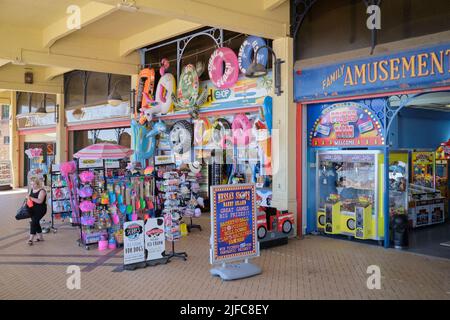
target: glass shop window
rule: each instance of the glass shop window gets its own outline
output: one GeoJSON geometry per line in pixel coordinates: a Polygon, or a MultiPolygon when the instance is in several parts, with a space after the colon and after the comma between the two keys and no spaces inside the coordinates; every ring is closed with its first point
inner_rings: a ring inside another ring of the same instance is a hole
{"type": "Polygon", "coordinates": [[[84,71],[76,71],[67,75],[67,82],[65,88],[65,107],[68,109],[72,109],[84,105],[84,84],[83,86],[84,80],[84,71]]]}
{"type": "Polygon", "coordinates": [[[17,96],[17,114],[25,114],[30,112],[30,102],[31,94],[26,92],[19,92],[17,96]]]}
{"type": "Polygon", "coordinates": [[[103,104],[107,103],[108,91],[108,74],[95,72],[89,72],[87,81],[86,98],[86,104],[90,106],[103,104]]]}
{"type": "Polygon", "coordinates": [[[10,106],[8,105],[2,105],[2,109],[1,118],[3,120],[8,120],[9,118],[9,114],[10,106]]]}

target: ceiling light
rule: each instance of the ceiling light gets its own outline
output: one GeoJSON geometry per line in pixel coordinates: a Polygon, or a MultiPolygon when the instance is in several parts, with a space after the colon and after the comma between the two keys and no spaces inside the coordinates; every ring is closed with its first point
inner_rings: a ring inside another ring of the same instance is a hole
{"type": "Polygon", "coordinates": [[[283,92],[281,89],[281,64],[286,61],[277,58],[275,53],[271,47],[265,46],[260,46],[256,51],[254,55],[253,60],[246,72],[246,76],[251,78],[265,76],[268,72],[267,68],[263,65],[257,62],[257,56],[259,49],[266,48],[270,51],[274,58],[274,69],[275,95],[280,96],[283,92]]]}

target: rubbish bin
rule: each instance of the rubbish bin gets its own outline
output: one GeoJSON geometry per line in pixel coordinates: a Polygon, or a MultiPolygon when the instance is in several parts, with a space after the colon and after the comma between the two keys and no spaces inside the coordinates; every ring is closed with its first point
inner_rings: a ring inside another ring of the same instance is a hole
{"type": "Polygon", "coordinates": [[[394,247],[397,249],[403,249],[408,247],[408,217],[405,213],[400,215],[395,215],[393,221],[393,235],[394,247]]]}

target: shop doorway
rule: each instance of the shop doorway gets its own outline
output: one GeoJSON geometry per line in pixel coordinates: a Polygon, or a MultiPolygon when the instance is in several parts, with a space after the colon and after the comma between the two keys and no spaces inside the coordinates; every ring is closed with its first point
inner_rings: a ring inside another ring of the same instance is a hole
{"type": "MultiPolygon", "coordinates": [[[[33,148],[38,148],[42,149],[42,161],[41,163],[45,164],[46,168],[48,168],[48,172],[49,172],[52,164],[55,163],[56,149],[56,144],[52,142],[24,142],[24,151],[33,148]]],[[[28,156],[24,153],[23,155],[24,159],[24,186],[28,186],[27,176],[29,171],[31,167],[31,162],[28,156]]],[[[45,181],[45,186],[48,183],[47,174],[44,175],[45,181]]]]}
{"type": "Polygon", "coordinates": [[[394,217],[401,215],[407,216],[408,243],[405,250],[417,253],[450,258],[449,183],[449,147],[444,145],[450,138],[450,91],[422,93],[415,97],[410,95],[411,99],[398,96],[398,107],[389,120],[381,112],[382,106],[393,101],[392,97],[349,101],[320,103],[307,105],[308,139],[306,153],[306,185],[307,233],[319,233],[327,236],[381,244],[385,236],[385,232],[389,232],[390,245],[394,247],[394,217]],[[380,131],[376,133],[377,126],[382,127],[390,123],[389,136],[382,136],[380,131]],[[384,198],[384,181],[387,176],[389,180],[389,199],[384,198]],[[384,156],[387,152],[389,159],[389,175],[384,174],[384,156]],[[386,220],[384,203],[387,199],[389,215],[386,220]],[[366,115],[363,110],[370,110],[366,115]],[[390,143],[384,144],[385,138],[390,143]],[[360,110],[355,106],[363,106],[360,110]],[[376,136],[383,140],[377,141],[376,136]]]}

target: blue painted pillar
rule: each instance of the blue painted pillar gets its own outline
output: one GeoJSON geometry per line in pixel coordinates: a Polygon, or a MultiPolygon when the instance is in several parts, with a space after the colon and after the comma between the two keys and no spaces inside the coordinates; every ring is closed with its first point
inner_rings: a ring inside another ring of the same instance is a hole
{"type": "Polygon", "coordinates": [[[384,147],[384,191],[383,195],[384,199],[383,203],[384,225],[384,247],[389,249],[390,245],[390,225],[389,202],[389,146],[384,147]]]}

